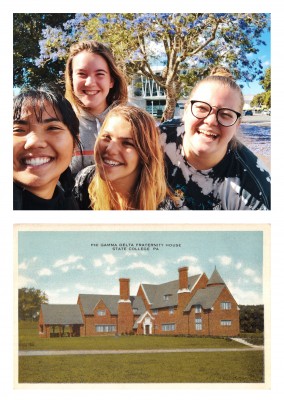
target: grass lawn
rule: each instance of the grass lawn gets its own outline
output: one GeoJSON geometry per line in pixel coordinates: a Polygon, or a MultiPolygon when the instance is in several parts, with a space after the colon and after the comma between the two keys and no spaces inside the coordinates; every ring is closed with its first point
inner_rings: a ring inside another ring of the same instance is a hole
{"type": "Polygon", "coordinates": [[[217,338],[182,337],[156,336],[118,336],[78,337],[67,337],[44,339],[39,337],[36,323],[26,322],[21,322],[19,326],[19,350],[91,350],[109,350],[156,349],[179,348],[236,348],[245,346],[229,339],[217,338]]]}
{"type": "Polygon", "coordinates": [[[197,353],[138,354],[102,355],[54,356],[19,357],[19,383],[257,383],[264,382],[263,369],[263,351],[255,352],[197,353]]]}
{"type": "MultiPolygon", "coordinates": [[[[126,354],[87,355],[25,356],[19,357],[19,383],[257,383],[264,382],[264,356],[263,351],[246,352],[233,352],[185,353],[126,354]]],[[[197,348],[243,348],[244,346],[229,339],[215,338],[137,336],[65,338],[39,339],[37,325],[33,323],[21,322],[19,326],[19,350],[71,350],[106,349],[110,350],[137,349],[197,348]]]]}

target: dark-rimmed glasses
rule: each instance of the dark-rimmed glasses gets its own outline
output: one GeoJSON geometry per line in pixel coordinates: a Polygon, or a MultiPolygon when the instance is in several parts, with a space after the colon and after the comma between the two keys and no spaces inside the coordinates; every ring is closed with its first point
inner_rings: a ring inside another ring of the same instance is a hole
{"type": "Polygon", "coordinates": [[[213,108],[217,108],[216,116],[217,120],[219,124],[225,127],[228,127],[234,125],[241,116],[241,113],[238,112],[234,110],[227,108],[218,108],[216,106],[212,106],[209,104],[205,102],[196,100],[192,100],[190,101],[191,105],[191,109],[192,115],[198,119],[202,119],[208,117],[211,112],[212,112],[213,108]]]}

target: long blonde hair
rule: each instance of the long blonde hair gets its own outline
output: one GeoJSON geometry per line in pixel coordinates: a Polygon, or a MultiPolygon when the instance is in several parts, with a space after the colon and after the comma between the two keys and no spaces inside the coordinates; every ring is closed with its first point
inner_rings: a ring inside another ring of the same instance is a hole
{"type": "Polygon", "coordinates": [[[79,113],[80,109],[87,109],[81,101],[77,97],[74,92],[72,75],[73,71],[73,58],[82,51],[86,51],[90,53],[97,54],[104,58],[109,68],[111,76],[114,82],[114,86],[110,90],[106,99],[108,106],[115,102],[117,104],[122,104],[127,102],[128,96],[126,79],[123,74],[116,65],[114,57],[110,49],[102,43],[92,40],[86,40],[73,44],[70,48],[69,56],[66,64],[65,73],[65,96],[72,105],[77,113],[79,113]]]}
{"type": "Polygon", "coordinates": [[[128,105],[122,105],[116,107],[109,112],[102,126],[94,148],[95,160],[96,164],[101,164],[101,156],[99,150],[99,141],[106,125],[111,117],[116,116],[120,116],[130,123],[132,131],[134,145],[139,155],[141,166],[141,170],[134,191],[130,195],[128,201],[123,206],[119,205],[116,197],[113,192],[110,182],[102,179],[97,168],[93,178],[89,186],[89,195],[91,202],[91,207],[95,210],[135,209],[138,210],[156,210],[160,204],[170,192],[167,186],[165,175],[164,166],[163,154],[159,140],[159,130],[153,117],[148,113],[139,107],[128,105]]]}

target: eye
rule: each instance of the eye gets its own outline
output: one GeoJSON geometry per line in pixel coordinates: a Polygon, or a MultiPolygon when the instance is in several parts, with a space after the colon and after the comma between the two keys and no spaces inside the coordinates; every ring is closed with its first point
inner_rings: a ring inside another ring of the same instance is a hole
{"type": "Polygon", "coordinates": [[[13,128],[13,134],[16,135],[26,134],[26,130],[25,127],[23,127],[19,125],[14,125],[13,128]]]}
{"type": "Polygon", "coordinates": [[[135,147],[134,143],[132,141],[126,140],[122,142],[124,143],[123,144],[128,147],[128,146],[133,147],[135,147]]]}
{"type": "Polygon", "coordinates": [[[231,119],[235,117],[234,113],[232,111],[228,110],[224,109],[226,110],[220,110],[220,117],[224,118],[225,119],[231,119]]]}
{"type": "Polygon", "coordinates": [[[112,139],[111,138],[110,135],[104,134],[102,134],[100,138],[100,139],[105,141],[108,142],[112,139]]]}

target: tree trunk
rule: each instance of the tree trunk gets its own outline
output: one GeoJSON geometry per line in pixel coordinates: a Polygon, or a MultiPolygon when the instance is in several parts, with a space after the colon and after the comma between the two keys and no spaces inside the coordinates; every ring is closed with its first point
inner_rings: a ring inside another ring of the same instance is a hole
{"type": "Polygon", "coordinates": [[[164,111],[161,119],[161,123],[167,120],[172,119],[174,116],[176,104],[179,97],[179,93],[177,93],[176,87],[176,83],[172,80],[167,86],[165,91],[166,93],[166,103],[164,111]]]}

